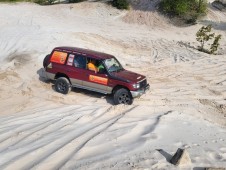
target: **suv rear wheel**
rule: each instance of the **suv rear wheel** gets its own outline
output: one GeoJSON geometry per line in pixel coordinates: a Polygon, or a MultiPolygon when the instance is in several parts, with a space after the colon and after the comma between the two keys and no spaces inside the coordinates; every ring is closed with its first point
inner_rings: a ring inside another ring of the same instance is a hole
{"type": "Polygon", "coordinates": [[[70,83],[68,79],[64,77],[61,77],[57,79],[55,83],[55,88],[57,92],[64,94],[68,94],[70,92],[71,88],[71,87],[70,83]]]}
{"type": "Polygon", "coordinates": [[[122,104],[131,105],[133,101],[133,99],[130,93],[127,89],[123,88],[119,88],[121,89],[117,89],[113,95],[114,95],[113,98],[114,98],[114,102],[117,106],[117,104],[122,104]]]}

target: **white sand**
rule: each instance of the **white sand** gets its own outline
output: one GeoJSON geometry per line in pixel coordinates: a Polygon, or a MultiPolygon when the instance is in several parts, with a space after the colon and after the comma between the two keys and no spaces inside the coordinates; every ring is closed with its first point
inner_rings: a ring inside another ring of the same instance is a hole
{"type": "Polygon", "coordinates": [[[218,10],[210,6],[206,17],[199,21],[197,25],[179,28],[171,25],[165,18],[154,11],[155,0],[147,7],[147,1],[143,1],[134,6],[151,10],[151,12],[143,11],[120,11],[102,3],[85,2],[78,4],[72,4],[44,6],[28,3],[8,4],[0,4],[0,105],[0,169],[133,169],[178,169],[168,161],[178,148],[186,148],[191,158],[191,163],[183,168],[188,169],[201,169],[209,166],[226,167],[226,39],[226,13],[218,10]],[[111,97],[83,90],[75,89],[68,95],[62,95],[54,91],[53,84],[44,81],[42,66],[43,58],[56,46],[68,46],[66,45],[87,48],[112,54],[116,56],[125,68],[146,75],[151,87],[149,91],[130,106],[113,106],[111,97]],[[200,27],[209,23],[213,24],[214,32],[222,34],[220,55],[209,55],[198,51],[194,49],[198,44],[195,39],[195,34],[200,27]]]}

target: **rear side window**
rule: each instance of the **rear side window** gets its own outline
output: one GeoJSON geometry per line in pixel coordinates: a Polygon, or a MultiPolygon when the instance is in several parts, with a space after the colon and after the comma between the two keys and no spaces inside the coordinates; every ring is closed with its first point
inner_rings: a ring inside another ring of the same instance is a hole
{"type": "Polygon", "coordinates": [[[67,57],[67,53],[64,52],[54,51],[51,57],[50,61],[56,63],[61,64],[65,64],[66,59],[67,57]]]}
{"type": "Polygon", "coordinates": [[[72,54],[69,54],[68,60],[67,61],[67,65],[73,66],[71,65],[73,65],[74,57],[76,57],[72,54]]]}
{"type": "Polygon", "coordinates": [[[86,57],[81,55],[75,55],[74,60],[74,66],[78,68],[81,68],[86,69],[86,57]]]}

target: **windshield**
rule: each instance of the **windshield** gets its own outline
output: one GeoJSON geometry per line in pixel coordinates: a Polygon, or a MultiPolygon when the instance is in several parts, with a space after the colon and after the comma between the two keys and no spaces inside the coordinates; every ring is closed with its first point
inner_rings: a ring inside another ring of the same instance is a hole
{"type": "Polygon", "coordinates": [[[117,72],[123,69],[120,63],[114,58],[112,58],[104,60],[104,62],[109,73],[110,72],[117,72]]]}

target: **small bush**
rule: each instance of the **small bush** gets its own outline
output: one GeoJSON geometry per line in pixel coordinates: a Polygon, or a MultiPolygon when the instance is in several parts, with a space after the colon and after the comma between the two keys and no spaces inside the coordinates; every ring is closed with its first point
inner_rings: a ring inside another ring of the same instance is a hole
{"type": "Polygon", "coordinates": [[[69,3],[78,3],[84,1],[82,0],[69,0],[69,3]]]}
{"type": "Polygon", "coordinates": [[[50,5],[54,3],[56,1],[54,0],[47,0],[47,3],[50,5]]]}
{"type": "Polygon", "coordinates": [[[199,50],[202,51],[204,50],[204,47],[205,43],[214,37],[214,33],[211,33],[212,26],[210,25],[206,26],[207,27],[203,26],[198,30],[198,32],[196,34],[197,39],[196,37],[196,39],[199,43],[200,41],[201,46],[199,46],[199,50]]]}
{"type": "Polygon", "coordinates": [[[167,14],[171,15],[172,16],[177,16],[183,19],[187,22],[195,22],[199,16],[206,13],[207,8],[207,4],[206,0],[162,0],[160,4],[160,10],[167,14]]]}
{"type": "Polygon", "coordinates": [[[10,3],[21,2],[25,1],[26,2],[30,2],[30,0],[0,0],[0,2],[9,2],[10,3]]]}
{"type": "Polygon", "coordinates": [[[34,0],[34,2],[40,5],[50,5],[54,4],[55,1],[56,3],[56,0],[34,0]]]}
{"type": "Polygon", "coordinates": [[[212,27],[213,26],[210,25],[206,26],[202,26],[198,31],[196,34],[196,39],[199,43],[200,41],[201,46],[198,47],[199,50],[203,52],[211,54],[215,54],[216,50],[217,51],[220,44],[219,43],[220,38],[221,40],[221,35],[219,35],[215,36],[215,33],[211,33],[212,27]],[[205,47],[204,47],[206,43],[210,40],[213,39],[214,39],[213,42],[210,47],[210,49],[211,50],[205,49],[205,47]]]}
{"type": "Polygon", "coordinates": [[[205,0],[199,0],[198,2],[198,6],[196,6],[196,9],[199,14],[205,14],[207,10],[207,1],[205,0]]]}
{"type": "Polygon", "coordinates": [[[219,43],[220,38],[221,40],[221,35],[217,35],[214,39],[213,43],[211,44],[210,51],[211,54],[215,54],[216,50],[217,51],[220,44],[219,43]]]}
{"type": "Polygon", "coordinates": [[[112,3],[113,6],[119,9],[129,9],[129,4],[127,0],[113,0],[112,3]]]}
{"type": "Polygon", "coordinates": [[[45,4],[45,0],[35,0],[34,2],[40,5],[44,5],[45,4]]]}

